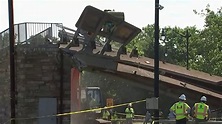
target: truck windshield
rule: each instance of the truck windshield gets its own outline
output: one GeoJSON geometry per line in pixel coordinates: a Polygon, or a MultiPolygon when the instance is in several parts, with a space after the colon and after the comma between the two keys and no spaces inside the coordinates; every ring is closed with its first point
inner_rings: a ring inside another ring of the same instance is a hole
{"type": "MultiPolygon", "coordinates": [[[[101,104],[101,94],[100,89],[87,89],[87,95],[93,99],[95,99],[96,103],[96,106],[100,106],[101,104]]],[[[89,97],[88,99],[90,99],[89,97]]]]}

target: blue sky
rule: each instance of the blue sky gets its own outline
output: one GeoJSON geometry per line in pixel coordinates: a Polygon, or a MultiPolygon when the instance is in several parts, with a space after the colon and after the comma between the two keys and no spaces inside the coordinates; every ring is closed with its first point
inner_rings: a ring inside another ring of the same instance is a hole
{"type": "MultiPolygon", "coordinates": [[[[144,27],[148,24],[154,24],[154,4],[155,0],[14,0],[14,23],[31,22],[49,22],[62,23],[66,26],[75,29],[75,24],[84,8],[88,5],[90,5],[102,10],[107,9],[113,9],[116,11],[120,11],[125,13],[126,21],[140,28],[144,27]]],[[[198,11],[205,8],[207,4],[210,4],[212,10],[216,10],[222,6],[222,0],[159,0],[161,5],[164,6],[164,9],[160,11],[160,27],[171,26],[177,26],[183,28],[187,26],[195,26],[201,29],[204,23],[204,18],[194,14],[193,11],[194,9],[198,11]]],[[[8,0],[0,0],[0,32],[8,28],[8,0]]]]}

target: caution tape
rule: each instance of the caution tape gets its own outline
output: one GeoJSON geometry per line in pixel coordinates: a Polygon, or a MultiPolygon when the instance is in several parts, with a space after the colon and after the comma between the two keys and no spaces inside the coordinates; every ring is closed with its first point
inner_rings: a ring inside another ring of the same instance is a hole
{"type": "Polygon", "coordinates": [[[12,118],[4,123],[1,124],[7,124],[7,123],[12,121],[13,120],[25,120],[36,119],[45,118],[56,117],[69,115],[78,114],[92,112],[99,111],[107,109],[115,108],[125,106],[129,104],[130,103],[135,104],[147,101],[145,100],[141,100],[137,101],[126,103],[116,105],[112,106],[111,106],[100,108],[89,109],[77,111],[65,113],[58,114],[52,115],[41,116],[33,117],[16,118],[12,118]]]}

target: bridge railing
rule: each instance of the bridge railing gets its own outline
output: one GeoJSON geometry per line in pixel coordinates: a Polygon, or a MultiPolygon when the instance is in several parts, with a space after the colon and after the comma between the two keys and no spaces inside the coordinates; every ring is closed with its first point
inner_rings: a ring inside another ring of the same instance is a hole
{"type": "MultiPolygon", "coordinates": [[[[58,36],[59,30],[61,30],[61,27],[56,26],[58,25],[62,25],[62,23],[50,23],[32,22],[25,22],[27,23],[23,23],[15,24],[14,27],[15,44],[20,44],[25,42],[32,37],[38,34],[47,30],[47,37],[50,38],[56,39],[56,41],[59,41],[59,37],[58,36]]],[[[0,49],[5,48],[9,46],[9,29],[7,29],[1,32],[0,33],[0,49]]]]}

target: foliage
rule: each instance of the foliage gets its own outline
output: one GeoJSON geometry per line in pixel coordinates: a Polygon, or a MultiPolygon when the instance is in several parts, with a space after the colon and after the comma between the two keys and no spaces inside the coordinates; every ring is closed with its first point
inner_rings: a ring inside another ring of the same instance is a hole
{"type": "Polygon", "coordinates": [[[222,8],[219,9],[215,12],[211,10],[210,9],[210,5],[208,5],[205,10],[203,10],[199,13],[195,13],[197,14],[205,17],[205,27],[202,31],[201,30],[199,42],[200,41],[198,48],[199,46],[199,55],[201,56],[200,59],[196,65],[198,67],[200,67],[198,69],[209,73],[218,75],[222,75],[221,67],[222,63],[222,55],[221,50],[222,40],[221,32],[222,34],[222,12],[221,14],[222,8]]]}
{"type": "MultiPolygon", "coordinates": [[[[183,66],[186,66],[187,45],[187,41],[185,37],[187,29],[190,36],[188,44],[189,66],[190,68],[206,72],[211,74],[222,75],[221,67],[222,63],[222,46],[221,48],[222,43],[221,38],[222,40],[222,17],[221,8],[216,12],[210,10],[209,4],[205,9],[198,13],[195,9],[194,11],[197,15],[205,17],[205,25],[204,29],[197,29],[195,26],[191,27],[187,27],[183,29],[178,27],[165,27],[166,35],[166,40],[165,38],[166,43],[163,43],[163,39],[160,39],[159,54],[161,60],[166,62],[183,66]],[[167,56],[163,55],[167,52],[167,56]]],[[[130,51],[134,48],[138,49],[140,55],[152,58],[154,58],[154,25],[148,25],[142,29],[142,32],[134,39],[127,46],[128,51],[130,51]]],[[[161,33],[160,36],[161,38],[161,33]]]]}
{"type": "Polygon", "coordinates": [[[143,56],[153,57],[154,55],[153,51],[153,47],[154,31],[154,25],[148,25],[148,26],[143,28],[141,32],[142,33],[140,33],[127,45],[127,49],[128,51],[132,51],[133,48],[137,48],[139,55],[145,55],[143,56]]]}
{"type": "Polygon", "coordinates": [[[9,46],[9,33],[8,32],[0,34],[0,49],[5,47],[9,46]]]}

